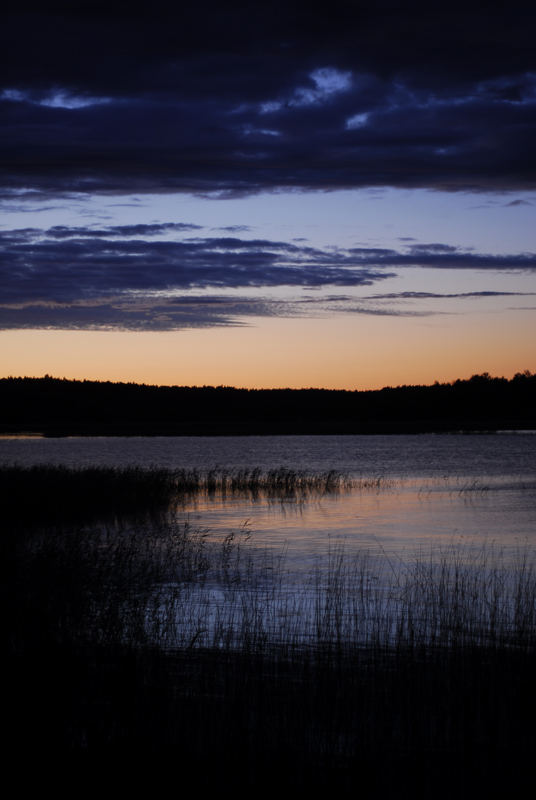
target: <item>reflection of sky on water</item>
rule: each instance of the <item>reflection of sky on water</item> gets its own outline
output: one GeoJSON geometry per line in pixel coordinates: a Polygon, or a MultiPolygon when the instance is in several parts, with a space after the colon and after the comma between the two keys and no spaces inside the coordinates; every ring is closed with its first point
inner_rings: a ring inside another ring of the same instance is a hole
{"type": "Polygon", "coordinates": [[[299,501],[275,501],[268,498],[201,498],[178,513],[180,519],[207,532],[207,543],[218,553],[218,544],[234,532],[234,544],[242,549],[239,560],[235,550],[228,576],[216,570],[201,587],[189,586],[177,613],[179,640],[188,643],[201,630],[204,640],[219,642],[219,635],[241,647],[241,631],[251,625],[273,642],[317,645],[333,636],[364,646],[390,644],[410,634],[427,642],[459,635],[458,607],[462,609],[464,635],[468,642],[487,642],[486,626],[492,626],[497,611],[502,636],[515,629],[516,576],[526,574],[525,586],[532,592],[531,566],[525,574],[518,570],[526,554],[531,565],[536,548],[536,482],[497,479],[489,482],[436,479],[428,480],[407,479],[377,490],[356,490],[299,501]]]}
{"type": "Polygon", "coordinates": [[[525,544],[536,545],[536,496],[534,483],[514,481],[500,481],[496,479],[485,484],[479,481],[404,481],[376,490],[356,490],[299,501],[245,500],[240,498],[216,499],[201,499],[180,514],[186,514],[191,525],[207,528],[216,536],[241,528],[246,522],[254,546],[286,551],[289,564],[306,566],[316,558],[325,556],[332,547],[342,544],[347,552],[366,550],[379,554],[384,551],[406,561],[453,544],[479,548],[484,545],[511,552],[525,544]]]}
{"type": "Polygon", "coordinates": [[[200,497],[183,512],[194,527],[207,528],[217,534],[240,529],[247,520],[252,544],[281,550],[285,546],[290,561],[301,566],[325,554],[337,542],[351,550],[396,553],[398,558],[414,558],[417,553],[453,543],[486,544],[508,549],[536,542],[536,435],[493,435],[294,436],[194,437],[103,437],[0,439],[0,463],[53,463],[74,466],[101,465],[207,469],[217,466],[230,469],[258,468],[266,470],[282,467],[320,473],[332,469],[357,477],[380,478],[380,488],[306,499],[306,503],[288,499],[282,502],[228,497],[225,503],[200,497]]]}
{"type": "Polygon", "coordinates": [[[506,614],[506,629],[511,623],[510,570],[504,568],[516,563],[516,552],[527,546],[531,555],[536,552],[536,435],[454,435],[450,436],[244,437],[100,437],[52,439],[0,439],[0,463],[91,465],[187,468],[270,469],[281,467],[318,472],[335,469],[359,478],[379,478],[379,486],[283,500],[262,496],[199,496],[176,511],[179,521],[206,532],[206,545],[214,563],[200,581],[174,581],[156,588],[156,602],[164,624],[169,620],[169,607],[174,612],[170,643],[185,646],[243,646],[243,630],[259,631],[273,642],[319,643],[340,629],[343,639],[367,645],[380,634],[387,643],[393,641],[405,612],[405,595],[410,591],[412,622],[420,624],[424,637],[448,630],[448,615],[459,598],[448,588],[445,627],[439,614],[426,617],[443,556],[451,564],[463,558],[465,587],[471,587],[471,574],[476,573],[481,600],[469,622],[474,627],[486,622],[488,600],[492,606],[498,589],[498,608],[506,614]],[[233,532],[229,569],[221,565],[221,541],[233,532]],[[359,558],[345,560],[340,573],[337,560],[339,549],[359,558]],[[497,554],[499,573],[483,568],[497,554]],[[425,578],[420,583],[416,562],[420,556],[425,578]]]}

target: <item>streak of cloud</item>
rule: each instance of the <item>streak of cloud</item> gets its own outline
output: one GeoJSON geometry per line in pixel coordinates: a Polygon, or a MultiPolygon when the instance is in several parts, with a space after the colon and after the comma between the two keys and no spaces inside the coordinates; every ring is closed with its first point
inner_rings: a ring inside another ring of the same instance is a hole
{"type": "Polygon", "coordinates": [[[338,312],[398,316],[417,316],[440,312],[427,309],[415,311],[376,304],[381,301],[445,299],[518,295],[531,293],[482,291],[442,293],[420,292],[379,293],[357,300],[349,294],[333,294],[333,287],[356,289],[377,284],[408,268],[447,270],[477,269],[483,272],[536,272],[536,254],[488,255],[439,243],[409,244],[400,250],[385,248],[318,248],[302,243],[223,236],[186,236],[202,227],[192,223],[173,222],[169,223],[99,227],[55,226],[45,230],[33,227],[6,230],[0,236],[0,279],[3,288],[0,327],[116,328],[154,330],[238,324],[250,317],[333,313],[338,312]],[[285,287],[285,299],[275,300],[269,296],[285,287]],[[308,298],[298,296],[305,288],[319,293],[308,298]]]}

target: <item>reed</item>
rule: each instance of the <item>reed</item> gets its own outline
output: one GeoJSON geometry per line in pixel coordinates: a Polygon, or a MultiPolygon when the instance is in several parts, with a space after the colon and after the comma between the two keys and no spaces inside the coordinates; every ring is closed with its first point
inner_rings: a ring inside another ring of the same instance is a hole
{"type": "MultiPolygon", "coordinates": [[[[150,511],[160,511],[179,503],[183,504],[200,495],[213,496],[217,494],[223,498],[227,496],[248,495],[254,499],[259,497],[304,499],[311,496],[351,489],[355,482],[335,470],[319,473],[282,468],[265,471],[258,469],[231,469],[213,468],[208,470],[125,467],[86,467],[76,468],[59,465],[44,464],[34,466],[0,465],[0,484],[4,521],[11,524],[41,524],[79,520],[88,520],[111,515],[132,515],[150,511]]],[[[378,478],[369,487],[378,487],[378,478]]]]}
{"type": "Polygon", "coordinates": [[[136,467],[115,468],[107,467],[91,467],[75,468],[59,465],[44,464],[27,467],[16,465],[0,465],[0,488],[2,493],[3,515],[6,524],[17,525],[29,523],[43,525],[53,522],[59,524],[82,520],[90,520],[104,516],[132,514],[168,507],[177,487],[173,475],[166,469],[144,469],[136,467]]]}
{"type": "Polygon", "coordinates": [[[312,495],[334,493],[354,487],[355,481],[334,469],[319,473],[282,467],[265,471],[258,468],[228,469],[216,467],[205,471],[180,469],[173,472],[177,495],[192,495],[199,494],[227,496],[240,495],[289,498],[305,498],[312,495]]]}
{"type": "MultiPolygon", "coordinates": [[[[8,657],[6,684],[14,708],[4,717],[14,746],[33,758],[42,753],[52,762],[81,755],[140,763],[168,762],[184,784],[216,790],[223,784],[251,789],[262,786],[354,791],[356,785],[386,796],[468,795],[501,787],[513,791],[535,747],[533,675],[536,664],[536,568],[534,552],[526,546],[513,555],[492,548],[451,547],[421,554],[409,563],[394,562],[369,551],[354,555],[335,545],[308,573],[293,573],[284,558],[258,547],[248,525],[222,537],[180,521],[173,510],[178,492],[270,491],[326,491],[327,480],[308,483],[285,473],[175,473],[170,487],[167,471],[160,482],[165,489],[145,496],[155,499],[154,513],[131,515],[126,492],[117,502],[110,487],[102,494],[111,498],[99,507],[106,520],[64,518],[6,524],[2,541],[4,553],[3,607],[8,610],[4,628],[8,657]],[[117,514],[124,502],[129,513],[117,514]]],[[[141,489],[144,472],[80,472],[72,481],[94,477],[93,490],[107,477],[141,489]]],[[[54,480],[70,492],[69,471],[54,468],[54,480]]],[[[34,477],[52,472],[27,471],[26,498],[31,495],[34,477]]]]}

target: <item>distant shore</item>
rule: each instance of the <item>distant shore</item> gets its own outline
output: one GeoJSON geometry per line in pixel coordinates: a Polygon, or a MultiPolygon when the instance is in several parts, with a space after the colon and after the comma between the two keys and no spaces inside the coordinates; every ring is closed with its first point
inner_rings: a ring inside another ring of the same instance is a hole
{"type": "Polygon", "coordinates": [[[296,435],[407,434],[430,433],[490,433],[502,431],[530,431],[536,429],[536,376],[527,371],[517,374],[511,379],[492,377],[486,373],[450,383],[421,386],[400,386],[371,391],[308,389],[276,389],[254,390],[226,387],[149,386],[142,384],[66,380],[50,377],[0,379],[0,435],[89,436],[296,435]]]}
{"type": "Polygon", "coordinates": [[[434,426],[401,426],[353,427],[343,428],[339,426],[301,429],[245,427],[227,428],[216,426],[183,427],[185,428],[136,427],[128,428],[95,426],[91,424],[74,428],[68,427],[55,427],[29,431],[0,427],[0,438],[58,438],[107,436],[112,437],[165,437],[216,436],[299,436],[406,435],[433,434],[440,435],[477,435],[536,434],[536,422],[533,428],[515,427],[505,430],[499,427],[481,428],[462,426],[457,428],[434,426]]]}

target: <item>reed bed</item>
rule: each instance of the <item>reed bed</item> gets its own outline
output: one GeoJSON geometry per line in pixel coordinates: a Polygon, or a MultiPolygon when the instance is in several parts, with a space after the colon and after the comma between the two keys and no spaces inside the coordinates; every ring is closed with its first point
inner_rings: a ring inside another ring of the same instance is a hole
{"type": "Polygon", "coordinates": [[[14,748],[34,757],[44,754],[51,762],[81,756],[99,760],[166,766],[187,786],[222,789],[286,788],[376,792],[381,796],[471,796],[492,789],[514,791],[535,748],[533,679],[536,662],[536,565],[534,552],[525,547],[514,554],[455,546],[419,554],[412,562],[392,562],[383,552],[351,554],[335,545],[307,573],[292,573],[284,558],[256,546],[254,533],[246,526],[221,537],[178,520],[173,510],[178,494],[272,491],[281,495],[345,488],[340,476],[307,481],[304,475],[255,471],[196,473],[152,473],[154,493],[141,494],[147,471],[74,471],[47,468],[18,472],[18,480],[29,477],[23,497],[32,497],[39,475],[52,477],[78,503],[76,482],[88,478],[84,503],[108,477],[112,485],[95,496],[101,518],[41,517],[6,525],[3,537],[5,579],[2,584],[8,663],[5,694],[13,707],[4,716],[14,748]],[[130,507],[127,492],[113,495],[121,480],[138,490],[137,505],[130,507]]]}
{"type": "MultiPolygon", "coordinates": [[[[392,566],[381,556],[346,554],[342,548],[336,548],[309,573],[291,573],[286,570],[283,556],[248,548],[249,541],[240,534],[231,534],[219,545],[214,546],[197,581],[169,583],[158,596],[167,621],[165,638],[158,625],[148,638],[170,649],[178,647],[229,648],[239,652],[262,652],[300,659],[306,649],[310,658],[323,658],[328,653],[337,653],[339,657],[351,657],[359,650],[374,652],[476,648],[506,648],[529,652],[536,646],[536,572],[534,555],[524,551],[514,560],[484,549],[477,553],[455,547],[392,571],[392,566]]],[[[154,606],[152,620],[162,618],[154,606]]]]}
{"type": "Polygon", "coordinates": [[[12,542],[10,580],[14,615],[31,608],[30,626],[21,637],[31,632],[32,619],[41,618],[35,630],[54,639],[160,647],[167,651],[191,647],[301,656],[305,649],[322,657],[327,652],[352,653],[361,648],[368,651],[479,647],[533,650],[536,644],[536,555],[526,547],[512,556],[485,546],[477,550],[456,545],[418,556],[410,563],[393,562],[384,552],[346,553],[343,546],[335,546],[308,571],[295,572],[286,566],[284,556],[255,546],[254,536],[247,526],[218,537],[206,530],[195,529],[168,512],[150,518],[81,525],[46,527],[3,539],[12,542]]]}
{"type": "Polygon", "coordinates": [[[275,469],[264,471],[259,468],[249,468],[230,470],[215,467],[206,471],[192,470],[178,470],[173,473],[178,492],[230,495],[242,494],[289,497],[329,493],[351,488],[355,485],[352,479],[335,470],[331,470],[319,473],[282,467],[275,469]]]}
{"type": "Polygon", "coordinates": [[[36,524],[43,525],[53,522],[58,524],[90,520],[104,516],[129,515],[163,509],[169,506],[176,490],[176,483],[171,472],[164,469],[144,469],[136,467],[115,468],[111,467],[88,467],[74,468],[66,466],[46,464],[27,467],[16,465],[0,465],[0,488],[2,495],[3,517],[6,523],[12,525],[36,524]]]}
{"type": "Polygon", "coordinates": [[[206,470],[127,467],[71,467],[47,464],[27,467],[16,465],[0,465],[0,488],[2,499],[4,520],[10,524],[58,522],[93,519],[114,514],[122,516],[154,511],[158,512],[178,504],[184,504],[199,495],[222,496],[248,495],[253,499],[263,497],[303,500],[314,495],[334,493],[355,487],[377,489],[381,484],[381,478],[356,481],[334,470],[318,473],[281,468],[265,471],[258,469],[232,469],[214,468],[206,470]]]}

